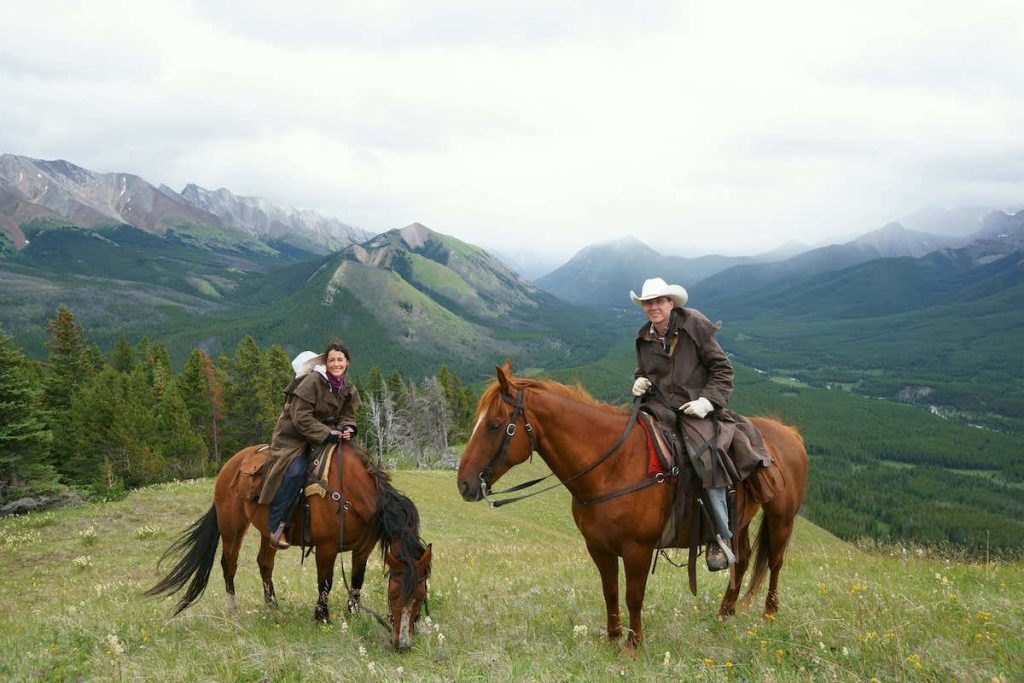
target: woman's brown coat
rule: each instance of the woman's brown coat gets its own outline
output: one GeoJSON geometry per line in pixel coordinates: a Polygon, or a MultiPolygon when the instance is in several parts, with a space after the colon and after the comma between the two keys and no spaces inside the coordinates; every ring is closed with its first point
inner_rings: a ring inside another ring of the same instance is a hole
{"type": "Polygon", "coordinates": [[[284,472],[294,459],[303,455],[307,447],[322,444],[333,429],[341,430],[346,426],[356,427],[355,409],[361,402],[356,386],[347,378],[339,391],[332,391],[326,379],[314,370],[305,375],[293,381],[285,390],[286,398],[284,408],[276,424],[271,443],[271,454],[267,461],[267,473],[258,503],[267,504],[272,501],[283,479],[284,472]],[[328,425],[324,421],[334,421],[334,426],[328,425]]]}
{"type": "Polygon", "coordinates": [[[637,365],[634,377],[647,377],[657,389],[648,404],[654,403],[654,413],[663,421],[674,420],[678,414],[685,437],[696,449],[714,436],[714,419],[719,424],[718,445],[719,456],[728,453],[732,458],[716,458],[713,463],[709,448],[700,456],[706,470],[714,473],[712,481],[704,483],[712,487],[725,486],[744,479],[759,467],[770,465],[771,461],[761,445],[761,438],[746,418],[726,409],[733,387],[733,368],[726,354],[714,337],[721,324],[712,323],[697,309],[676,307],[673,311],[668,332],[663,342],[653,334],[651,323],[646,323],[639,331],[635,340],[637,365]],[[685,403],[703,397],[714,403],[716,411],[702,419],[675,412],[685,403]]]}

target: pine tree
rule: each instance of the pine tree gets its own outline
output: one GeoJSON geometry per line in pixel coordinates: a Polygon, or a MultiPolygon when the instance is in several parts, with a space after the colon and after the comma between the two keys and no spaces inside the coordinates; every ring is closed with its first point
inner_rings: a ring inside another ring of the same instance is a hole
{"type": "Polygon", "coordinates": [[[260,351],[253,338],[247,335],[237,344],[233,357],[220,359],[225,372],[225,404],[226,408],[225,441],[227,448],[234,452],[248,445],[269,442],[274,423],[268,423],[264,407],[265,377],[260,351]]]}
{"type": "Polygon", "coordinates": [[[472,409],[466,393],[463,389],[458,375],[450,371],[446,364],[442,364],[437,375],[437,379],[443,389],[445,401],[451,418],[450,425],[449,439],[453,442],[468,438],[472,420],[472,409]]]}
{"type": "Polygon", "coordinates": [[[200,433],[192,424],[188,408],[182,396],[178,382],[172,381],[164,390],[157,408],[157,433],[160,439],[160,449],[167,462],[168,470],[162,478],[189,478],[203,476],[206,472],[209,459],[208,449],[200,433]]]}
{"type": "Polygon", "coordinates": [[[69,413],[76,427],[71,439],[74,447],[63,467],[76,482],[95,486],[102,494],[109,494],[122,484],[129,487],[141,486],[166,477],[166,462],[162,452],[164,439],[159,422],[159,403],[141,366],[128,373],[119,373],[108,365],[89,384],[82,388],[69,413]]]}
{"type": "Polygon", "coordinates": [[[374,364],[370,369],[361,387],[365,390],[365,398],[374,395],[378,396],[385,383],[382,373],[378,364],[374,364]]]}
{"type": "Polygon", "coordinates": [[[52,435],[45,422],[41,401],[42,392],[29,367],[29,361],[0,327],[0,503],[25,495],[53,490],[58,485],[56,471],[48,464],[52,435]]]}
{"type": "Polygon", "coordinates": [[[393,370],[386,380],[387,385],[391,394],[391,397],[397,409],[403,409],[407,404],[409,392],[401,376],[397,370],[393,370]]]}
{"type": "Polygon", "coordinates": [[[65,436],[73,431],[73,424],[68,415],[78,390],[89,382],[94,373],[90,358],[86,351],[84,330],[71,311],[62,305],[58,310],[55,318],[49,322],[47,329],[48,338],[45,345],[49,353],[43,380],[44,404],[47,412],[46,421],[54,437],[51,457],[58,472],[65,472],[63,465],[71,455],[70,449],[72,440],[65,436]]]}
{"type": "Polygon", "coordinates": [[[280,345],[276,344],[262,354],[261,359],[262,380],[261,385],[262,420],[263,424],[268,425],[270,430],[264,440],[268,443],[274,427],[281,412],[284,401],[284,390],[294,378],[294,372],[289,358],[280,345]]]}
{"type": "Polygon", "coordinates": [[[44,383],[46,401],[48,409],[55,412],[67,409],[71,402],[72,389],[84,384],[89,378],[91,366],[85,353],[85,335],[81,324],[76,321],[72,312],[62,305],[56,315],[47,325],[47,338],[45,345],[49,352],[44,383]]]}
{"type": "Polygon", "coordinates": [[[110,364],[117,372],[130,372],[135,365],[134,352],[124,336],[120,336],[117,340],[110,356],[110,364]]]}
{"type": "Polygon", "coordinates": [[[220,448],[222,425],[224,418],[224,399],[221,379],[214,367],[211,358],[201,349],[195,349],[190,355],[182,373],[177,380],[182,399],[185,403],[193,430],[200,434],[206,444],[208,454],[214,463],[220,463],[220,448]]]}

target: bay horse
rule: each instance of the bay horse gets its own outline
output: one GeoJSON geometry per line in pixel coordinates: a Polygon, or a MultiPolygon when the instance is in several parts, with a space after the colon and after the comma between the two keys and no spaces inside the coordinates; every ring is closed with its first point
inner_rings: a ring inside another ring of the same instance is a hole
{"type": "MultiPolygon", "coordinates": [[[[651,562],[669,513],[674,487],[662,483],[640,486],[648,477],[647,438],[643,429],[633,429],[612,455],[601,461],[625,431],[629,415],[623,409],[600,403],[579,387],[572,388],[553,381],[513,378],[509,361],[497,370],[497,380],[487,388],[479,401],[475,426],[460,461],[457,483],[463,499],[476,502],[488,495],[491,486],[512,467],[525,461],[534,449],[573,496],[572,514],[601,577],[606,610],[608,639],[615,642],[623,635],[619,609],[619,557],[623,559],[629,624],[626,648],[633,652],[643,639],[641,612],[651,562]]],[[[738,485],[736,509],[737,561],[734,576],[720,606],[719,617],[732,616],[751,552],[748,528],[757,510],[763,507],[763,517],[756,537],[754,570],[742,604],[747,605],[762,583],[766,569],[771,571],[764,612],[768,616],[778,611],[778,580],[786,549],[805,490],[808,463],[803,441],[796,429],[769,418],[752,418],[786,486],[762,506],[738,485]]]]}
{"type": "MultiPolygon", "coordinates": [[[[310,496],[309,501],[311,537],[315,548],[319,596],[313,618],[329,624],[328,597],[332,588],[335,559],[339,552],[351,551],[351,587],[348,598],[349,613],[361,607],[359,603],[367,559],[378,541],[382,559],[389,573],[388,596],[392,644],[397,650],[409,647],[421,606],[426,600],[432,551],[419,537],[419,514],[413,502],[394,488],[386,474],[373,466],[366,456],[348,444],[340,443],[328,467],[327,480],[338,491],[339,474],[341,502],[346,508],[343,521],[339,517],[339,504],[329,496],[310,496]],[[339,535],[343,524],[343,545],[339,546],[339,535]]],[[[243,538],[251,523],[261,534],[261,543],[257,558],[266,604],[276,607],[277,599],[272,579],[276,550],[270,543],[267,525],[269,506],[253,502],[238,477],[242,467],[268,447],[261,445],[243,448],[224,464],[215,480],[213,504],[205,514],[184,531],[160,559],[180,554],[180,559],[165,577],[145,593],[150,596],[176,592],[192,581],[174,609],[176,615],[198,599],[207,585],[219,540],[222,546],[221,563],[228,609],[236,610],[234,579],[243,538]]],[[[293,529],[302,529],[297,505],[294,521],[293,529]]],[[[293,534],[296,540],[302,536],[300,531],[293,534]]]]}

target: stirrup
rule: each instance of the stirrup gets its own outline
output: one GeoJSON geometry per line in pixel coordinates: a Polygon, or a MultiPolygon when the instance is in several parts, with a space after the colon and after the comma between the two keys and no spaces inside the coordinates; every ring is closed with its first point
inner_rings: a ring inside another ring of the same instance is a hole
{"type": "Polygon", "coordinates": [[[271,547],[280,550],[288,549],[290,545],[286,538],[285,531],[286,526],[285,522],[281,522],[278,526],[277,530],[270,534],[269,539],[271,547]]]}
{"type": "Polygon", "coordinates": [[[728,542],[722,539],[720,535],[716,534],[715,541],[724,553],[730,566],[736,564],[736,558],[731,549],[728,542]]]}

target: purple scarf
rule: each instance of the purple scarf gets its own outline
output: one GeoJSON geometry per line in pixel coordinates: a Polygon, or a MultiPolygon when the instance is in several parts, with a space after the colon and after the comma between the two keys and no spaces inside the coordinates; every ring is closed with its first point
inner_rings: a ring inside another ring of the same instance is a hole
{"type": "Polygon", "coordinates": [[[324,376],[328,382],[333,392],[338,392],[345,386],[345,375],[335,378],[329,373],[325,373],[321,376],[324,376]]]}

